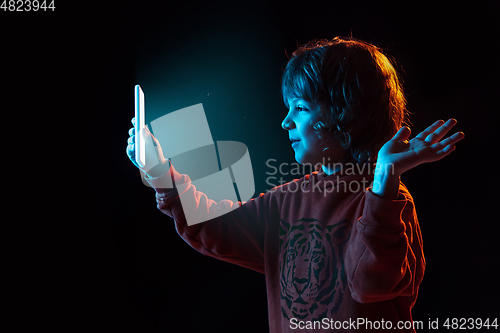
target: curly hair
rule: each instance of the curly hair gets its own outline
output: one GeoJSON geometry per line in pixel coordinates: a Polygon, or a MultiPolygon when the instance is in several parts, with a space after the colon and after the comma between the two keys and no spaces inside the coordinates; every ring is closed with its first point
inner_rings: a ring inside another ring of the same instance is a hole
{"type": "Polygon", "coordinates": [[[357,163],[375,162],[380,148],[404,125],[409,123],[407,115],[406,102],[400,79],[391,61],[378,47],[363,41],[352,38],[335,37],[331,40],[315,40],[299,47],[292,55],[287,64],[282,77],[282,93],[285,104],[288,108],[288,99],[300,98],[317,106],[319,117],[313,127],[319,136],[325,149],[340,143],[347,153],[347,161],[357,163]]]}

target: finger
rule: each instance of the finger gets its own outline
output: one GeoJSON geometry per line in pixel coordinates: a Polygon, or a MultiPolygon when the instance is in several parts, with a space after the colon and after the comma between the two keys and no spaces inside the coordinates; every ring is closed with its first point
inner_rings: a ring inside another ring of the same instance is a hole
{"type": "Polygon", "coordinates": [[[438,151],[435,155],[436,159],[435,159],[436,161],[441,159],[448,155],[455,150],[456,147],[453,145],[448,145],[443,149],[438,151]]]}
{"type": "Polygon", "coordinates": [[[450,145],[454,145],[465,137],[464,133],[462,132],[458,132],[440,142],[433,144],[431,147],[435,149],[442,149],[450,145]]]}
{"type": "Polygon", "coordinates": [[[146,139],[147,138],[151,138],[152,142],[153,142],[154,146],[159,146],[159,142],[158,141],[153,135],[150,131],[148,127],[148,126],[145,125],[140,131],[140,135],[142,135],[142,138],[146,139]]]}
{"type": "Polygon", "coordinates": [[[129,144],[126,149],[127,156],[131,159],[135,159],[135,148],[134,144],[129,144]]]}
{"type": "Polygon", "coordinates": [[[135,143],[135,136],[132,136],[128,138],[127,143],[130,145],[135,143]]]}
{"type": "Polygon", "coordinates": [[[131,128],[130,129],[128,132],[128,133],[130,136],[135,135],[135,127],[131,128]]]}
{"type": "Polygon", "coordinates": [[[456,125],[457,121],[454,118],[450,119],[444,124],[437,129],[432,133],[429,134],[425,139],[425,141],[431,144],[434,144],[442,139],[448,132],[452,127],[456,125]]]}
{"type": "Polygon", "coordinates": [[[416,138],[423,140],[431,133],[433,132],[443,124],[445,122],[442,120],[438,120],[426,129],[417,135],[416,138]]]}
{"type": "Polygon", "coordinates": [[[393,140],[403,141],[408,140],[411,134],[411,130],[409,127],[405,126],[403,126],[395,135],[393,138],[393,140]]]}
{"type": "Polygon", "coordinates": [[[144,125],[141,130],[143,131],[143,133],[146,137],[151,136],[152,136],[152,135],[148,127],[149,126],[144,125]]]}
{"type": "Polygon", "coordinates": [[[131,121],[134,126],[135,126],[135,117],[133,117],[131,121]]]}

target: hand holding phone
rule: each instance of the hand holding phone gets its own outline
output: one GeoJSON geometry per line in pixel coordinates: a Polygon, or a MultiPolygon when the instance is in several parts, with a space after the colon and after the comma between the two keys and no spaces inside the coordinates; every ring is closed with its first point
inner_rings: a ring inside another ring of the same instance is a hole
{"type": "Polygon", "coordinates": [[[136,166],[149,175],[155,177],[164,173],[169,164],[164,164],[169,161],[165,159],[159,142],[152,134],[145,124],[145,105],[144,94],[140,86],[136,85],[134,90],[135,100],[135,117],[131,120],[134,127],[129,130],[129,136],[127,149],[126,151],[129,158],[136,166]],[[166,166],[164,167],[159,167],[159,165],[166,166]]]}

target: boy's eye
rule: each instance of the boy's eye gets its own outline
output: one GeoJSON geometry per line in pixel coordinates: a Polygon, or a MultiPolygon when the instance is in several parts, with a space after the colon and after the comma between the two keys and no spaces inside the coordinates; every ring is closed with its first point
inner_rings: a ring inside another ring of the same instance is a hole
{"type": "Polygon", "coordinates": [[[297,107],[297,111],[300,111],[298,112],[303,111],[307,111],[309,110],[303,107],[297,107]]]}

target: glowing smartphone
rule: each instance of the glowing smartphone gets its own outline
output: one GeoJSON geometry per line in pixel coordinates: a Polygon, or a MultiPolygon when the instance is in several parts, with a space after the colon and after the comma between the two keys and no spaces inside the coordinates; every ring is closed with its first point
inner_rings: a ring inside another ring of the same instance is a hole
{"type": "Polygon", "coordinates": [[[136,161],[141,167],[145,167],[145,142],[140,136],[140,130],[144,128],[145,124],[145,105],[144,94],[140,86],[141,85],[136,85],[134,90],[135,100],[135,146],[136,152],[135,157],[136,161]]]}

